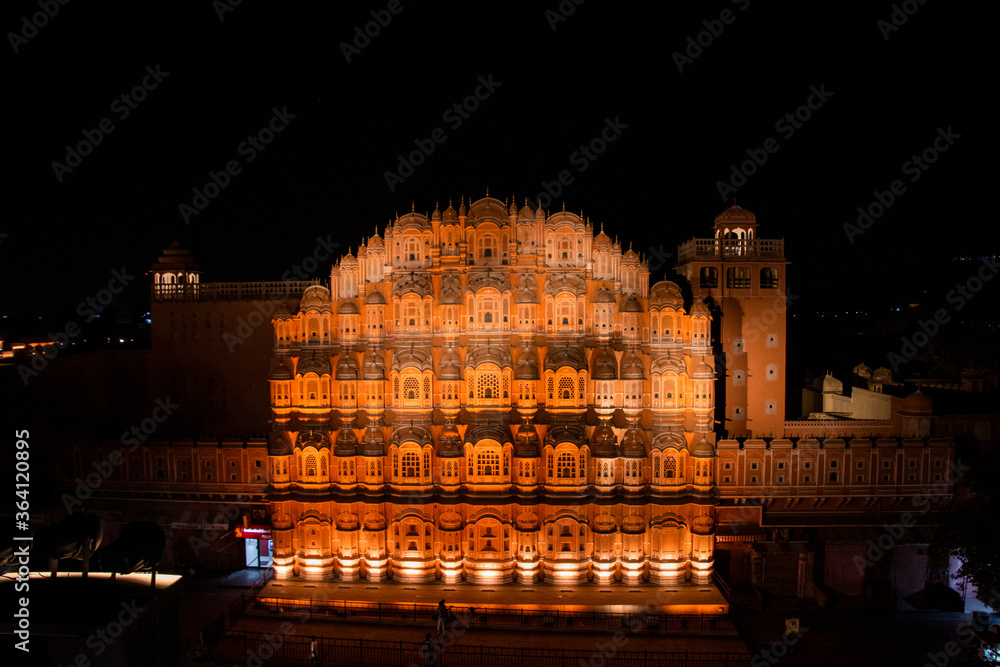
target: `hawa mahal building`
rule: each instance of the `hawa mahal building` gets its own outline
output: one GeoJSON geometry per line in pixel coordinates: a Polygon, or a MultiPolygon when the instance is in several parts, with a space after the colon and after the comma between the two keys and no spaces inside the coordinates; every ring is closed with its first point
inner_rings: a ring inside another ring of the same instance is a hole
{"type": "MultiPolygon", "coordinates": [[[[888,558],[854,566],[881,524],[910,509],[919,493],[945,503],[953,496],[954,442],[933,436],[933,409],[924,395],[889,397],[871,418],[785,420],[786,260],[783,241],[760,238],[755,215],[735,205],[717,216],[709,234],[679,246],[676,282],[651,282],[642,256],[576,214],[519,208],[488,196],[426,215],[411,211],[334,261],[328,282],[201,283],[199,269],[176,243],[153,266],[151,391],[202,410],[176,416],[176,426],[223,434],[251,421],[264,436],[161,437],[156,434],[106,482],[100,493],[140,503],[165,498],[188,501],[185,517],[165,519],[177,562],[188,560],[198,509],[229,500],[250,508],[237,529],[281,579],[499,583],[504,582],[707,584],[719,567],[728,579],[749,581],[771,594],[813,597],[815,584],[856,596],[867,582],[895,577],[888,558]]],[[[81,472],[117,443],[77,443],[68,466],[81,472]]],[[[900,539],[897,548],[918,555],[920,539],[900,539]]]]}

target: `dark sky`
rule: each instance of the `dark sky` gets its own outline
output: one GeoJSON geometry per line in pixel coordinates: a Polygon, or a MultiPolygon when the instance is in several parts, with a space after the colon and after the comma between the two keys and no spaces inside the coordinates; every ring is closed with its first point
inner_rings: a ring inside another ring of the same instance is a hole
{"type": "MultiPolygon", "coordinates": [[[[767,158],[735,193],[736,201],[757,214],[763,237],[786,238],[792,286],[845,302],[912,289],[933,267],[958,255],[996,252],[996,232],[982,209],[992,197],[996,131],[989,90],[994,86],[994,18],[948,2],[902,3],[915,12],[898,28],[887,32],[893,3],[616,3],[587,0],[556,21],[559,2],[430,2],[370,3],[243,3],[220,17],[220,2],[131,4],[114,7],[71,1],[37,29],[25,27],[40,5],[21,1],[4,5],[7,203],[0,236],[0,309],[13,317],[34,311],[56,317],[109,283],[113,270],[145,271],[175,237],[192,251],[207,281],[277,279],[328,234],[347,247],[412,204],[424,212],[463,196],[536,197],[566,169],[573,180],[548,208],[581,211],[638,250],[676,252],[677,242],[708,234],[714,217],[729,204],[717,186],[753,151],[767,158]],[[852,245],[842,226],[898,179],[906,190],[852,245]],[[241,170],[187,225],[178,209],[233,159],[241,170]],[[411,175],[390,189],[385,173],[436,131],[445,138],[411,175]],[[295,116],[255,157],[242,142],[269,124],[275,108],[295,116]],[[903,165],[933,145],[940,132],[951,128],[951,143],[924,172],[903,165]],[[465,119],[448,110],[475,92],[483,79],[498,83],[465,119]],[[71,172],[55,167],[87,134],[101,139],[71,172]],[[593,160],[576,151],[601,135],[611,119],[617,137],[593,160]],[[389,22],[362,49],[343,54],[359,28],[376,32],[372,10],[389,22]],[[798,127],[781,120],[809,101],[814,89],[828,91],[798,127]],[[152,89],[131,109],[120,99],[145,79],[152,89]],[[693,54],[679,72],[675,54],[693,54]],[[105,118],[114,131],[95,133],[105,118]],[[158,83],[147,72],[167,72],[158,83]]],[[[140,276],[119,303],[127,313],[141,288],[140,276]]]]}

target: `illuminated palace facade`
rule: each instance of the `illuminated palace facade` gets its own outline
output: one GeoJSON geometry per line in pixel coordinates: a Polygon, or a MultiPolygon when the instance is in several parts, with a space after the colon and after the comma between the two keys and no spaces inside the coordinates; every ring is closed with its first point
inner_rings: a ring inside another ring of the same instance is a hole
{"type": "MultiPolygon", "coordinates": [[[[248,564],[272,564],[278,579],[516,582],[706,584],[716,571],[731,581],[747,581],[770,594],[813,597],[820,589],[858,596],[871,581],[893,581],[902,592],[921,589],[926,568],[915,565],[912,583],[893,568],[927,561],[917,535],[895,544],[898,557],[856,565],[883,525],[907,512],[928,526],[932,519],[917,498],[943,506],[953,497],[954,442],[935,435],[931,402],[919,391],[906,398],[870,391],[871,409],[791,421],[785,420],[786,270],[783,241],[760,238],[754,214],[734,205],[717,217],[710,234],[679,246],[675,282],[651,282],[643,259],[576,214],[518,208],[489,197],[426,215],[410,211],[333,263],[329,282],[204,283],[186,250],[171,245],[153,268],[153,351],[149,373],[149,391],[197,408],[170,418],[174,435],[156,434],[101,486],[101,496],[163,512],[165,497],[184,515],[164,519],[175,563],[206,558],[189,543],[224,498],[249,505],[242,522],[248,564]],[[228,438],[224,435],[269,425],[267,437],[228,438]]],[[[120,442],[77,443],[64,478],[84,474],[120,442]]],[[[220,543],[217,558],[240,553],[220,543]]]]}
{"type": "Polygon", "coordinates": [[[669,281],[649,285],[649,270],[640,256],[571,212],[546,213],[486,197],[467,206],[403,215],[334,265],[328,287],[307,287],[297,310],[283,309],[273,316],[274,347],[269,378],[274,429],[269,445],[274,565],[278,578],[398,580],[409,582],[600,581],[707,582],[713,573],[716,469],[714,371],[709,307],[700,299],[687,306],[679,286],[669,281]]]}

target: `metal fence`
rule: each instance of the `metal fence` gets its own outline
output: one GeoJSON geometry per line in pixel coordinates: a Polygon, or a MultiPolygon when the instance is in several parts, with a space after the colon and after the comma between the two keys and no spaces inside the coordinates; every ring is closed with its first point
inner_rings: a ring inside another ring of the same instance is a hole
{"type": "MultiPolygon", "coordinates": [[[[453,605],[448,608],[462,626],[498,629],[553,629],[614,631],[625,629],[635,632],[736,634],[736,629],[730,617],[723,614],[615,613],[606,612],[477,607],[453,605]]],[[[292,599],[268,597],[255,599],[245,595],[245,613],[256,615],[288,615],[305,616],[314,620],[335,620],[377,622],[389,622],[434,625],[437,615],[437,605],[425,603],[360,602],[355,601],[292,599]]]]}
{"type": "MultiPolygon", "coordinates": [[[[548,649],[507,646],[469,646],[455,645],[434,647],[438,667],[578,667],[582,664],[609,667],[746,667],[750,660],[750,653],[717,652],[711,653],[633,651],[616,651],[609,640],[607,650],[548,649]]],[[[426,649],[423,644],[415,642],[350,639],[316,638],[319,660],[322,665],[372,665],[389,667],[423,665],[428,664],[426,649]]],[[[251,655],[269,664],[308,664],[310,653],[310,638],[302,636],[251,632],[231,632],[220,637],[213,637],[209,653],[217,659],[246,661],[251,655]]]]}
{"type": "Polygon", "coordinates": [[[245,612],[255,597],[262,590],[268,579],[266,570],[252,584],[248,592],[244,592],[229,605],[228,612],[223,612],[200,633],[200,644],[206,645],[224,635],[226,629],[232,626],[236,619],[245,612]]]}

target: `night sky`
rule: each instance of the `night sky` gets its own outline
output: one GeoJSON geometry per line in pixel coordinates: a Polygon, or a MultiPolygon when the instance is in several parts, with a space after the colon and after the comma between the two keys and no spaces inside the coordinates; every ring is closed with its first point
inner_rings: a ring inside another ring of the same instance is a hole
{"type": "Polygon", "coordinates": [[[641,252],[676,252],[677,242],[709,234],[714,217],[734,200],[757,214],[762,237],[786,239],[791,288],[838,307],[919,290],[956,256],[996,253],[996,233],[983,208],[991,206],[996,134],[992,104],[995,18],[944,2],[801,3],[719,2],[685,6],[599,2],[353,3],[132,3],[123,8],[51,1],[59,11],[47,18],[33,1],[5,4],[6,207],[0,238],[0,309],[14,321],[36,313],[59,319],[123,268],[137,277],[117,303],[123,317],[136,317],[148,288],[142,274],[175,238],[191,250],[207,281],[276,279],[315,249],[318,235],[351,247],[413,203],[420,212],[486,194],[535,200],[566,171],[571,180],[546,208],[580,211],[641,252]],[[900,193],[868,230],[851,241],[843,228],[897,180],[900,193]],[[231,161],[239,170],[197,216],[180,211],[231,161]],[[741,186],[720,194],[720,185],[753,154],[767,158],[741,186]],[[387,178],[421,144],[435,147],[410,174],[387,178]],[[948,149],[923,169],[907,162],[935,144],[948,149]],[[282,128],[266,146],[244,143],[272,121],[282,128]],[[101,140],[76,162],[66,154],[90,136],[101,140]],[[612,139],[599,154],[580,151],[603,133],[612,139]]]}

